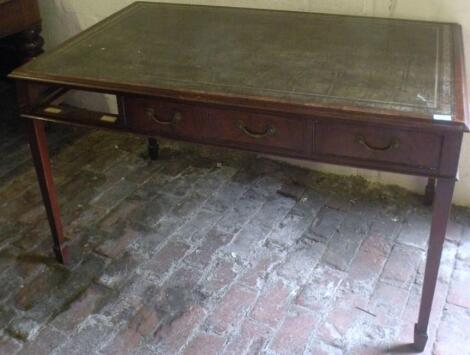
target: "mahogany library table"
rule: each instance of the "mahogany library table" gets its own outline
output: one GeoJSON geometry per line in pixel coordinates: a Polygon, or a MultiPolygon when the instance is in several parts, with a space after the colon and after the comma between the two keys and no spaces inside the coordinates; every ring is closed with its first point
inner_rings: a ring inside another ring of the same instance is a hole
{"type": "Polygon", "coordinates": [[[46,121],[133,133],[150,137],[149,151],[155,159],[158,155],[157,136],[309,160],[427,177],[431,179],[430,190],[436,185],[431,229],[419,319],[415,327],[414,347],[422,352],[427,341],[427,331],[458,166],[463,135],[469,128],[461,27],[455,24],[233,8],[136,2],[53,50],[36,58],[13,72],[10,77],[17,81],[22,117],[29,121],[31,148],[54,242],[54,250],[59,262],[67,263],[67,251],[63,244],[63,229],[47,151],[44,125],[46,121]],[[119,111],[117,115],[71,108],[57,103],[59,96],[73,89],[116,95],[119,111]]]}

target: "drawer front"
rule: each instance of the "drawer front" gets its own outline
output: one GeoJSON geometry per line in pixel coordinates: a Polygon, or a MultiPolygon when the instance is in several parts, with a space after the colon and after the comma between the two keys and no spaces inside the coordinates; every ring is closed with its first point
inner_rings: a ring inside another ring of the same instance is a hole
{"type": "Polygon", "coordinates": [[[312,138],[312,128],[311,121],[306,119],[286,117],[282,116],[254,113],[246,111],[225,110],[212,108],[206,110],[208,122],[208,130],[207,134],[209,138],[214,141],[218,141],[231,146],[260,151],[273,152],[278,152],[302,156],[308,156],[311,150],[312,138]]]}
{"type": "Polygon", "coordinates": [[[177,138],[179,137],[211,144],[221,145],[248,150],[277,153],[305,157],[309,157],[313,138],[312,125],[311,120],[255,113],[248,111],[239,111],[229,108],[221,108],[213,106],[202,106],[155,99],[137,98],[126,98],[124,104],[128,127],[134,131],[149,135],[160,135],[177,138]]]}
{"type": "Polygon", "coordinates": [[[16,0],[12,0],[4,1],[0,0],[0,24],[1,22],[0,31],[0,37],[6,36],[14,33],[21,30],[23,21],[22,14],[22,10],[21,6],[20,1],[16,0]]]}
{"type": "Polygon", "coordinates": [[[204,138],[205,122],[202,111],[195,106],[166,101],[133,98],[125,100],[125,109],[128,127],[139,133],[153,135],[160,135],[172,137],[179,137],[199,140],[204,138]]]}
{"type": "Polygon", "coordinates": [[[316,154],[367,160],[376,163],[389,163],[415,167],[421,169],[438,170],[443,142],[441,135],[416,130],[398,129],[378,126],[355,124],[318,123],[315,128],[315,150],[316,154]]]}
{"type": "Polygon", "coordinates": [[[40,20],[39,11],[37,0],[0,0],[0,37],[7,36],[26,29],[40,20]]]}

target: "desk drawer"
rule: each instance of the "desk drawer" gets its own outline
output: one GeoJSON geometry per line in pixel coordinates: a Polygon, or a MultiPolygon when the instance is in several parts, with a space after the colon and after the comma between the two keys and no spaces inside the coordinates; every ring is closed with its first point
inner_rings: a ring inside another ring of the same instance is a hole
{"type": "Polygon", "coordinates": [[[159,100],[153,100],[136,98],[125,99],[125,109],[127,120],[127,126],[134,131],[144,134],[153,135],[173,136],[199,140],[204,138],[205,122],[203,115],[203,111],[194,106],[174,102],[159,100]]]}
{"type": "Polygon", "coordinates": [[[315,150],[316,154],[367,160],[377,163],[389,163],[433,170],[438,169],[443,141],[441,135],[415,130],[399,129],[372,125],[331,123],[318,123],[315,128],[315,150]]]}
{"type": "Polygon", "coordinates": [[[312,134],[311,121],[306,119],[291,118],[279,115],[271,115],[246,111],[229,110],[214,108],[210,108],[205,110],[205,112],[208,122],[208,130],[207,134],[209,139],[226,145],[258,151],[275,152],[284,152],[295,155],[308,156],[311,150],[312,134]]]}
{"type": "Polygon", "coordinates": [[[179,137],[211,144],[227,146],[241,149],[271,153],[284,153],[290,156],[308,157],[311,151],[312,141],[312,121],[307,119],[293,118],[267,114],[263,114],[214,106],[206,106],[154,99],[136,98],[126,98],[124,104],[128,127],[134,131],[149,135],[159,135],[178,138],[179,137]]]}

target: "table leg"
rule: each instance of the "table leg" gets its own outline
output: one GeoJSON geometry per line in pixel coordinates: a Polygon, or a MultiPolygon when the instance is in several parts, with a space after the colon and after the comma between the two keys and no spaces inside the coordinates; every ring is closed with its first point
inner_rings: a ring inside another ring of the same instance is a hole
{"type": "Polygon", "coordinates": [[[148,153],[151,160],[158,160],[159,156],[159,145],[156,139],[154,138],[149,138],[148,141],[148,153]]]}
{"type": "Polygon", "coordinates": [[[431,178],[428,179],[428,182],[425,191],[425,204],[428,205],[432,205],[434,200],[435,192],[436,179],[431,177],[431,178]]]}
{"type": "Polygon", "coordinates": [[[61,264],[68,264],[68,253],[67,248],[63,246],[64,241],[63,230],[58,202],[53,180],[50,162],[48,154],[47,143],[44,126],[44,122],[37,120],[28,120],[29,138],[32,155],[46,211],[53,239],[54,246],[53,248],[56,258],[61,264]]]}
{"type": "Polygon", "coordinates": [[[438,178],[437,183],[433,211],[432,223],[427,256],[423,287],[418,322],[415,326],[414,335],[414,346],[419,352],[425,349],[428,338],[427,334],[431,310],[437,281],[440,262],[451,207],[452,199],[455,183],[455,179],[451,178],[438,178]]]}

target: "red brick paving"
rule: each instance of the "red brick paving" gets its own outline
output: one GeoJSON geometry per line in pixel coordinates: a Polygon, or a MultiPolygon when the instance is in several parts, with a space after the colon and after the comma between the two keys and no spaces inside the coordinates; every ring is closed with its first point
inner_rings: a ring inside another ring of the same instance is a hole
{"type": "MultiPolygon", "coordinates": [[[[430,211],[419,199],[405,193],[400,199],[379,197],[360,190],[364,185],[348,178],[331,177],[245,155],[199,147],[163,143],[161,160],[153,163],[139,156],[146,146],[139,138],[102,133],[60,132],[52,130],[54,168],[67,221],[65,228],[74,237],[69,241],[75,263],[69,270],[57,265],[51,257],[49,235],[45,224],[37,225],[40,212],[36,182],[30,165],[7,178],[2,177],[2,169],[11,165],[9,155],[0,159],[0,251],[0,354],[6,354],[202,354],[359,354],[408,353],[420,299],[423,268],[425,237],[430,211]],[[301,199],[295,200],[276,193],[281,187],[285,190],[290,181],[303,182],[296,190],[301,199]],[[338,186],[351,186],[350,190],[339,192],[338,186]]],[[[470,301],[468,289],[470,282],[470,212],[462,209],[455,211],[449,229],[429,332],[429,342],[424,354],[470,354],[470,301]]],[[[26,147],[21,154],[29,157],[26,147]]],[[[394,196],[392,192],[379,196],[394,196]]]]}
{"type": "Polygon", "coordinates": [[[250,315],[253,319],[269,326],[274,327],[284,318],[287,312],[287,307],[288,299],[292,292],[288,285],[283,281],[278,281],[264,287],[250,315]]]}
{"type": "Polygon", "coordinates": [[[221,353],[224,347],[225,339],[221,337],[214,335],[201,333],[195,335],[195,336],[185,349],[183,353],[185,355],[197,355],[201,354],[210,355],[215,355],[221,353]]]}
{"type": "Polygon", "coordinates": [[[239,284],[233,284],[232,286],[221,300],[217,304],[212,314],[208,319],[208,326],[216,333],[224,333],[231,328],[235,327],[238,320],[242,318],[255,300],[257,295],[256,293],[243,287],[239,284]]]}
{"type": "Polygon", "coordinates": [[[303,353],[307,346],[311,335],[319,321],[319,316],[301,310],[292,315],[289,315],[285,318],[277,332],[269,348],[274,352],[280,354],[299,354],[303,353]]]}
{"type": "Polygon", "coordinates": [[[248,318],[246,318],[241,325],[238,333],[232,335],[224,351],[226,354],[235,355],[248,353],[256,348],[263,348],[263,347],[271,337],[273,330],[269,327],[248,318]]]}
{"type": "Polygon", "coordinates": [[[470,309],[470,276],[469,267],[459,266],[454,270],[447,299],[449,303],[465,308],[470,309]]]}

